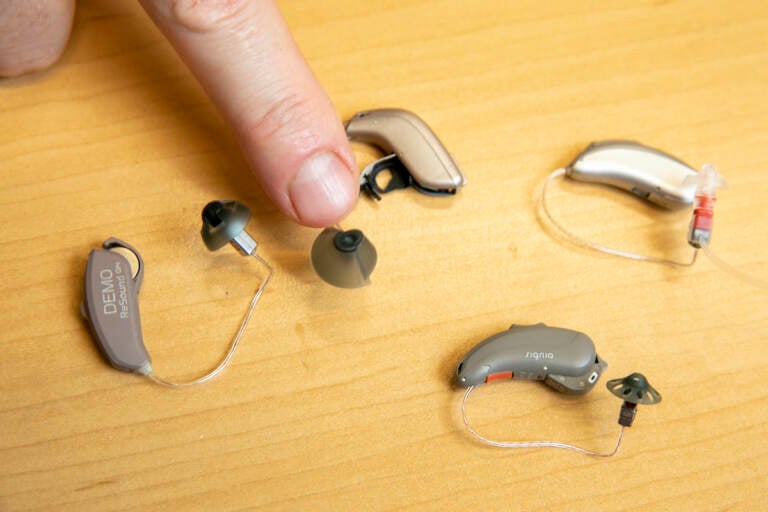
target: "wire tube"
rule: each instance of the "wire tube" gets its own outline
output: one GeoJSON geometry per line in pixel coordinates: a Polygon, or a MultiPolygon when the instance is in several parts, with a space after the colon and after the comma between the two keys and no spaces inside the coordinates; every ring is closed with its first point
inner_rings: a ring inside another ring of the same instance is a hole
{"type": "Polygon", "coordinates": [[[722,270],[743,281],[764,290],[768,291],[768,282],[753,275],[739,269],[718,257],[711,249],[708,245],[703,245],[702,249],[707,257],[709,257],[712,262],[722,270]]]}
{"type": "Polygon", "coordinates": [[[622,250],[609,247],[594,243],[587,240],[576,235],[567,229],[553,217],[548,207],[547,200],[547,193],[549,186],[554,179],[565,175],[566,170],[563,167],[554,171],[548,176],[543,185],[540,197],[541,208],[549,222],[555,227],[564,238],[575,244],[610,255],[636,260],[687,267],[693,265],[697,258],[698,250],[694,250],[691,259],[683,262],[664,258],[660,258],[622,250]]]}
{"type": "Polygon", "coordinates": [[[605,452],[600,452],[591,450],[574,445],[555,441],[530,441],[502,442],[489,439],[478,432],[472,427],[466,412],[466,404],[472,392],[476,386],[469,386],[463,397],[461,405],[461,412],[463,421],[469,433],[478,440],[488,445],[495,447],[517,449],[546,448],[555,448],[569,450],[585,455],[595,457],[611,457],[617,453],[624,433],[624,426],[621,427],[615,444],[612,450],[605,452]]]}
{"type": "Polygon", "coordinates": [[[172,388],[179,388],[191,386],[206,382],[215,378],[229,365],[257,305],[266,287],[270,281],[273,275],[273,269],[266,261],[254,252],[252,256],[267,269],[268,273],[255,292],[238,329],[231,342],[228,351],[215,368],[206,374],[192,380],[180,382],[174,382],[163,379],[154,374],[153,370],[149,367],[141,373],[154,382],[160,385],[172,388]]]}

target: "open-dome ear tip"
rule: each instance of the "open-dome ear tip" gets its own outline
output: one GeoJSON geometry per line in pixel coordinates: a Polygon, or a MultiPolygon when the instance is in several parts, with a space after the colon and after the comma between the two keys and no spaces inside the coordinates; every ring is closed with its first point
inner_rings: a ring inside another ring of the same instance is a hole
{"type": "Polygon", "coordinates": [[[326,282],[334,286],[345,288],[359,288],[370,284],[369,278],[377,263],[377,254],[374,246],[360,230],[343,230],[332,227],[323,230],[314,241],[311,251],[311,263],[317,275],[326,282]]]}
{"type": "Polygon", "coordinates": [[[645,376],[641,373],[635,372],[625,377],[616,379],[609,380],[606,384],[607,389],[613,394],[624,401],[637,404],[652,405],[661,402],[661,395],[656,389],[652,387],[645,376]]]}

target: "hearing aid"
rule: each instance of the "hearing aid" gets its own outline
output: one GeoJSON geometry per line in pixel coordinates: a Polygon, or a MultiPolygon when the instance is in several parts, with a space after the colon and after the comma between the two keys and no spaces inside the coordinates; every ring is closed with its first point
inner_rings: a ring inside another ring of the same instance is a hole
{"type": "Polygon", "coordinates": [[[466,181],[461,169],[428,125],[414,113],[400,109],[376,109],[357,113],[348,121],[345,127],[348,138],[353,141],[370,144],[377,147],[387,155],[365,167],[360,176],[360,190],[379,200],[384,193],[412,186],[424,194],[441,196],[454,194],[465,185],[466,181]],[[389,171],[391,175],[389,182],[383,187],[378,184],[377,178],[383,171],[389,171]]]}
{"type": "Polygon", "coordinates": [[[540,211],[562,237],[578,245],[611,255],[642,261],[680,266],[692,266],[696,260],[698,248],[693,241],[707,239],[711,231],[711,224],[713,200],[706,202],[706,208],[698,208],[700,221],[696,223],[697,232],[689,235],[689,242],[694,248],[690,258],[684,260],[639,253],[596,243],[574,233],[555,218],[550,211],[547,196],[550,183],[558,177],[566,176],[578,181],[606,185],[627,191],[641,198],[666,209],[680,209],[692,207],[700,187],[704,184],[701,174],[680,160],[660,150],[631,141],[610,140],[592,143],[569,164],[550,173],[542,187],[540,197],[540,211]]]}
{"type": "Polygon", "coordinates": [[[204,382],[217,376],[230,362],[252,313],[272,275],[272,268],[256,253],[257,243],[244,229],[251,215],[247,207],[234,201],[212,201],[205,206],[202,213],[203,226],[201,232],[203,240],[209,250],[214,251],[230,243],[243,254],[255,257],[269,271],[254,294],[238,331],[231,342],[229,349],[216,368],[201,377],[185,382],[171,382],[155,376],[151,363],[151,359],[144,344],[139,311],[138,297],[144,273],[144,262],[138,251],[132,246],[116,238],[109,238],[102,244],[102,248],[91,250],[87,261],[84,282],[84,299],[80,306],[81,315],[88,323],[97,346],[110,364],[118,370],[139,373],[162,385],[173,387],[183,387],[204,382]],[[129,251],[137,259],[137,272],[133,274],[128,258],[119,253],[120,249],[129,251]]]}
{"type": "MultiPolygon", "coordinates": [[[[345,130],[350,140],[376,146],[387,155],[365,167],[360,176],[360,191],[380,201],[383,194],[411,186],[425,194],[439,196],[453,195],[464,186],[466,181],[460,168],[428,125],[414,113],[399,109],[377,109],[357,113],[346,123],[345,130]],[[380,183],[379,174],[389,172],[389,180],[384,184],[380,183]]],[[[358,229],[345,230],[337,226],[325,228],[316,238],[310,253],[311,264],[316,274],[327,283],[341,288],[357,288],[371,284],[369,277],[377,264],[377,253],[371,241],[358,229]]]]}
{"type": "Polygon", "coordinates": [[[138,251],[130,245],[116,238],[109,238],[102,245],[103,249],[91,251],[87,263],[85,277],[85,295],[80,307],[81,314],[89,323],[97,345],[112,366],[120,370],[130,372],[142,372],[150,368],[150,357],[144,345],[138,305],[138,295],[141,285],[144,269],[143,261],[138,251]],[[113,249],[124,248],[134,255],[138,263],[138,271],[134,276],[127,258],[113,249]]]}
{"type": "Polygon", "coordinates": [[[698,175],[697,171],[677,158],[662,151],[633,141],[611,140],[590,143],[565,169],[566,176],[578,181],[608,185],[625,190],[639,197],[668,209],[690,208],[694,201],[695,187],[688,178],[698,175]]]}
{"type": "Polygon", "coordinates": [[[610,457],[617,453],[626,427],[632,426],[638,404],[654,404],[661,401],[661,396],[641,373],[633,373],[626,377],[609,381],[606,386],[610,392],[623,400],[618,419],[620,429],[612,450],[598,451],[559,441],[540,440],[534,441],[498,441],[490,439],[477,431],[471,424],[466,408],[470,395],[481,384],[513,379],[518,380],[542,380],[556,390],[566,394],[583,395],[593,388],[607,365],[596,353],[592,340],[586,335],[578,331],[552,327],[540,323],[533,325],[514,325],[508,330],[489,337],[470,350],[457,367],[456,380],[459,386],[466,388],[460,407],[461,417],[468,432],[477,440],[487,445],[499,448],[528,449],[533,448],[553,448],[564,449],[595,457],[610,457]]]}
{"type": "Polygon", "coordinates": [[[558,391],[568,394],[584,394],[592,389],[607,365],[597,354],[593,342],[587,335],[574,330],[552,327],[541,323],[533,325],[513,325],[508,330],[489,337],[470,350],[457,367],[456,381],[463,388],[501,380],[534,380],[541,381],[558,391]]]}

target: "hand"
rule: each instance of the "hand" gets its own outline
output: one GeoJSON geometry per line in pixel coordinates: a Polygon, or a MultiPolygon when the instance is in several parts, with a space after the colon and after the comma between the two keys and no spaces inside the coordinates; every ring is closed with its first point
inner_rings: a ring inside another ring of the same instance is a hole
{"type": "MultiPolygon", "coordinates": [[[[327,226],[338,222],[353,208],[358,195],[356,163],[342,126],[330,101],[302,57],[276,5],[271,0],[139,0],[197,78],[236,134],[248,163],[268,194],[281,210],[300,223],[309,226],[327,226]]],[[[66,45],[72,25],[75,0],[0,0],[0,76],[20,75],[49,67],[58,60],[66,45]]]]}

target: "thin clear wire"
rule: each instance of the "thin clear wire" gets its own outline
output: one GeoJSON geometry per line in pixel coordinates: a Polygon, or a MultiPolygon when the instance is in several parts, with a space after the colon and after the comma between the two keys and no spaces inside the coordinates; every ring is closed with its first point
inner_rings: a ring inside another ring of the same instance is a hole
{"type": "Polygon", "coordinates": [[[577,236],[567,229],[553,217],[548,207],[547,200],[547,193],[550,183],[556,178],[565,175],[566,171],[563,167],[554,171],[548,176],[543,185],[540,197],[540,201],[542,209],[550,223],[557,228],[562,235],[567,239],[576,244],[611,255],[635,260],[667,264],[678,266],[689,266],[693,265],[697,258],[698,250],[694,249],[692,256],[690,261],[683,262],[620,250],[594,243],[577,236]]]}
{"type": "Polygon", "coordinates": [[[714,253],[708,245],[704,245],[702,249],[707,256],[722,270],[746,282],[764,290],[768,290],[768,281],[763,280],[753,275],[743,271],[733,266],[720,258],[714,253]]]}
{"type": "Polygon", "coordinates": [[[475,430],[470,424],[466,411],[466,404],[470,395],[476,386],[470,386],[466,391],[463,397],[461,405],[461,410],[463,422],[470,434],[480,441],[491,446],[503,448],[523,449],[536,448],[554,448],[570,450],[577,452],[584,455],[595,457],[611,457],[617,453],[624,433],[624,426],[621,427],[615,444],[612,450],[608,452],[599,452],[583,448],[575,445],[554,441],[534,441],[504,442],[496,441],[486,438],[475,430]]]}
{"type": "Polygon", "coordinates": [[[149,379],[158,384],[173,388],[187,387],[206,382],[218,376],[229,364],[237,348],[257,304],[273,275],[273,269],[266,261],[254,252],[252,256],[266,268],[268,272],[266,277],[257,289],[249,305],[237,332],[233,338],[226,354],[215,368],[205,375],[189,381],[179,382],[174,382],[166,380],[157,376],[152,372],[145,374],[149,379]]]}

